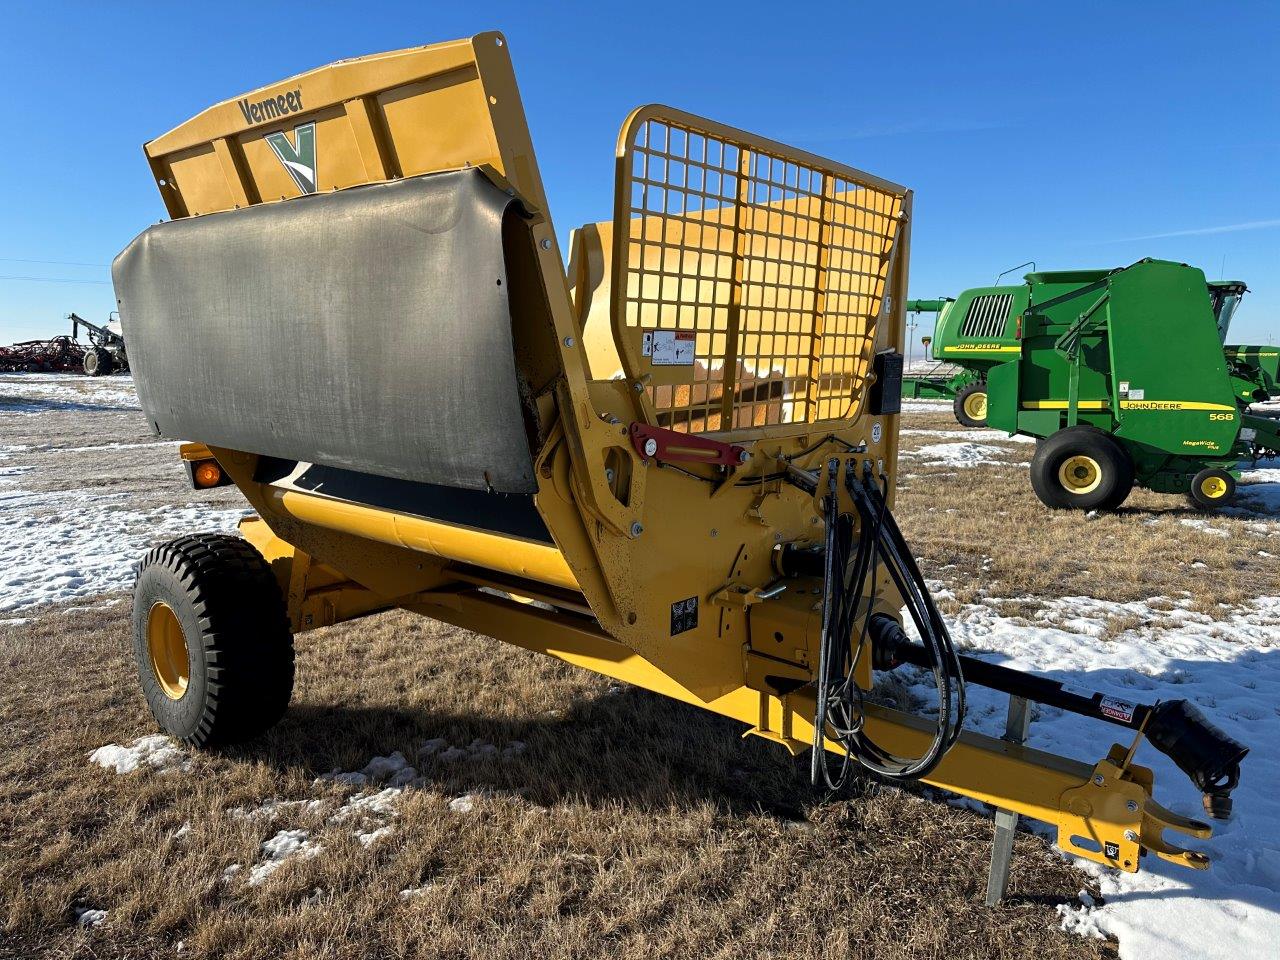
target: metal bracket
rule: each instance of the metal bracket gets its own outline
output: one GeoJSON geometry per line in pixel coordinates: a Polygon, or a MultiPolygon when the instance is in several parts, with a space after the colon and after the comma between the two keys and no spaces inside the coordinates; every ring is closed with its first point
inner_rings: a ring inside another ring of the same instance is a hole
{"type": "Polygon", "coordinates": [[[754,588],[734,580],[712,593],[709,599],[712,604],[735,608],[744,609],[750,605],[772,599],[785,592],[787,585],[783,582],[775,581],[765,586],[754,588]]]}
{"type": "Polygon", "coordinates": [[[764,692],[759,693],[759,715],[757,724],[741,734],[743,739],[749,736],[757,736],[783,746],[793,756],[799,756],[812,746],[809,742],[795,738],[792,733],[792,718],[793,712],[786,696],[774,697],[764,692]],[[772,723],[771,708],[774,703],[778,705],[780,712],[780,722],[776,724],[772,723]]]}
{"type": "MultiPolygon", "coordinates": [[[[986,894],[986,906],[993,907],[999,905],[1006,892],[1010,872],[1012,853],[1019,818],[1017,813],[998,808],[995,814],[995,833],[986,894]]],[[[1026,742],[1030,720],[1029,702],[1026,698],[1010,696],[1004,740],[1020,745],[1026,742]]]]}
{"type": "Polygon", "coordinates": [[[700,463],[733,468],[741,466],[749,461],[750,453],[740,445],[726,443],[695,434],[678,432],[633,421],[629,428],[629,434],[633,447],[643,460],[653,459],[662,462],[681,462],[700,463]]]}

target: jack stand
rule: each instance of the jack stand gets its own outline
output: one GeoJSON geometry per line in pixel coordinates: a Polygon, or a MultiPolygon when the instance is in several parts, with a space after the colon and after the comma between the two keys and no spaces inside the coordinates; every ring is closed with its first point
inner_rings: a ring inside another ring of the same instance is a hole
{"type": "MultiPolygon", "coordinates": [[[[1009,877],[1012,854],[1019,814],[998,808],[995,814],[995,834],[986,894],[986,906],[997,907],[1005,895],[1009,877]]],[[[1004,740],[1020,745],[1025,743],[1029,729],[1030,715],[1028,700],[1022,697],[1010,696],[1004,740]]]]}

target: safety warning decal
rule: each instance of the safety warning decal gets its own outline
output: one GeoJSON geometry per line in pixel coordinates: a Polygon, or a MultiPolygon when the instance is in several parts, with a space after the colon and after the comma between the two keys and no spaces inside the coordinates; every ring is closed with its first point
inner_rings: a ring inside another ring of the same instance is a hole
{"type": "Polygon", "coordinates": [[[1107,859],[1116,860],[1119,858],[1119,847],[1117,842],[1107,841],[1104,844],[1104,855],[1107,859]]]}
{"type": "Polygon", "coordinates": [[[1135,705],[1119,699],[1103,696],[1098,707],[1104,715],[1127,724],[1133,720],[1135,705]]]}
{"type": "Polygon", "coordinates": [[[681,633],[695,629],[698,625],[698,599],[697,596],[674,602],[671,606],[671,636],[675,636],[681,633]]]}
{"type": "Polygon", "coordinates": [[[696,334],[692,331],[654,330],[644,332],[642,339],[642,355],[650,357],[652,365],[681,365],[692,366],[695,362],[695,354],[696,334]]]}

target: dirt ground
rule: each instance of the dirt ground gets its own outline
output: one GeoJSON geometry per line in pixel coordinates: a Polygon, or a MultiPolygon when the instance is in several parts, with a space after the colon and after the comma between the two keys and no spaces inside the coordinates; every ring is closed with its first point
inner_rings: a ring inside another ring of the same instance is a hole
{"type": "MultiPolygon", "coordinates": [[[[436,622],[397,612],[304,634],[298,639],[298,680],[290,713],[268,737],[223,754],[181,754],[160,768],[120,774],[88,762],[91,751],[154,733],[128,654],[128,605],[115,587],[86,596],[0,614],[0,957],[948,957],[1113,957],[1115,944],[1063,934],[1055,908],[1091,885],[1042,840],[1027,833],[1017,840],[1009,902],[992,912],[981,905],[992,833],[991,819],[930,793],[862,785],[848,797],[826,798],[807,786],[807,770],[731,722],[436,622]],[[398,750],[419,775],[391,804],[353,804],[354,789],[319,778],[331,771],[356,771],[398,750]],[[263,860],[263,843],[288,830],[305,831],[306,849],[257,884],[245,879],[263,860]]],[[[1180,522],[1195,517],[1173,498],[1136,494],[1130,510],[1093,520],[1047,514],[1025,481],[1031,446],[983,441],[993,462],[963,467],[904,457],[898,510],[927,570],[965,603],[983,597],[1019,598],[1010,613],[1035,618],[1037,600],[1079,594],[1114,600],[1188,595],[1209,612],[1232,591],[1247,597],[1276,579],[1259,552],[1275,528],[1247,514],[1213,519],[1230,537],[1180,522]]],[[[182,521],[191,498],[172,445],[157,443],[125,396],[104,402],[101,383],[40,395],[7,379],[0,383],[0,447],[34,468],[0,489],[0,505],[54,528],[69,503],[87,510],[95,492],[112,496],[91,518],[99,530],[125,529],[144,546],[156,515],[182,521]]],[[[958,438],[950,415],[927,407],[905,415],[907,451],[958,438]]],[[[227,512],[241,507],[234,489],[212,493],[212,505],[227,512]]]]}

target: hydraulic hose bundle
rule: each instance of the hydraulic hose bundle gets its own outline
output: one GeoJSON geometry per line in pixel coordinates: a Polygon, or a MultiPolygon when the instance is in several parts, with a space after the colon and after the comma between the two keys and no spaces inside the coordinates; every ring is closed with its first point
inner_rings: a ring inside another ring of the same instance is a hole
{"type": "Polygon", "coordinates": [[[841,510],[836,485],[840,475],[838,460],[829,463],[830,488],[825,498],[826,533],[822,620],[811,774],[814,784],[839,789],[848,781],[855,765],[895,781],[919,779],[933,770],[960,735],[966,705],[962,667],[949,633],[880,488],[885,479],[873,477],[867,461],[861,479],[851,467],[844,472],[844,481],[858,517],[841,510]],[[922,639],[937,691],[937,712],[933,738],[927,750],[917,758],[898,757],[869,738],[864,725],[863,694],[855,678],[861,655],[869,646],[873,598],[881,564],[895,584],[922,639]],[[846,752],[834,777],[825,755],[825,739],[835,740],[846,752]],[[867,602],[859,617],[860,601],[866,596],[867,602]]]}
{"type": "MultiPolygon", "coordinates": [[[[883,492],[884,476],[874,477],[870,461],[864,461],[861,477],[850,462],[841,474],[839,460],[831,459],[825,475],[828,487],[822,499],[826,523],[824,548],[785,548],[779,566],[786,575],[823,575],[823,599],[811,773],[813,784],[840,790],[857,766],[894,781],[926,778],[960,737],[965,711],[965,677],[982,686],[1145,734],[1154,747],[1171,758],[1203,793],[1206,812],[1218,819],[1230,815],[1230,794],[1239,782],[1240,764],[1249,749],[1210,723],[1188,701],[1176,700],[1149,704],[1132,703],[1098,692],[958,654],[916,562],[888,506],[883,492]],[[861,659],[870,652],[873,670],[892,670],[905,663],[933,672],[938,712],[930,745],[918,758],[901,758],[873,741],[864,727],[863,693],[855,678],[861,659]],[[881,565],[895,585],[922,641],[917,644],[905,633],[895,617],[871,609],[881,565]],[[825,754],[827,741],[834,741],[845,753],[834,775],[825,754]],[[841,475],[854,510],[841,510],[838,486],[841,475]]],[[[816,495],[823,476],[790,464],[785,479],[811,495],[816,495]]]]}

